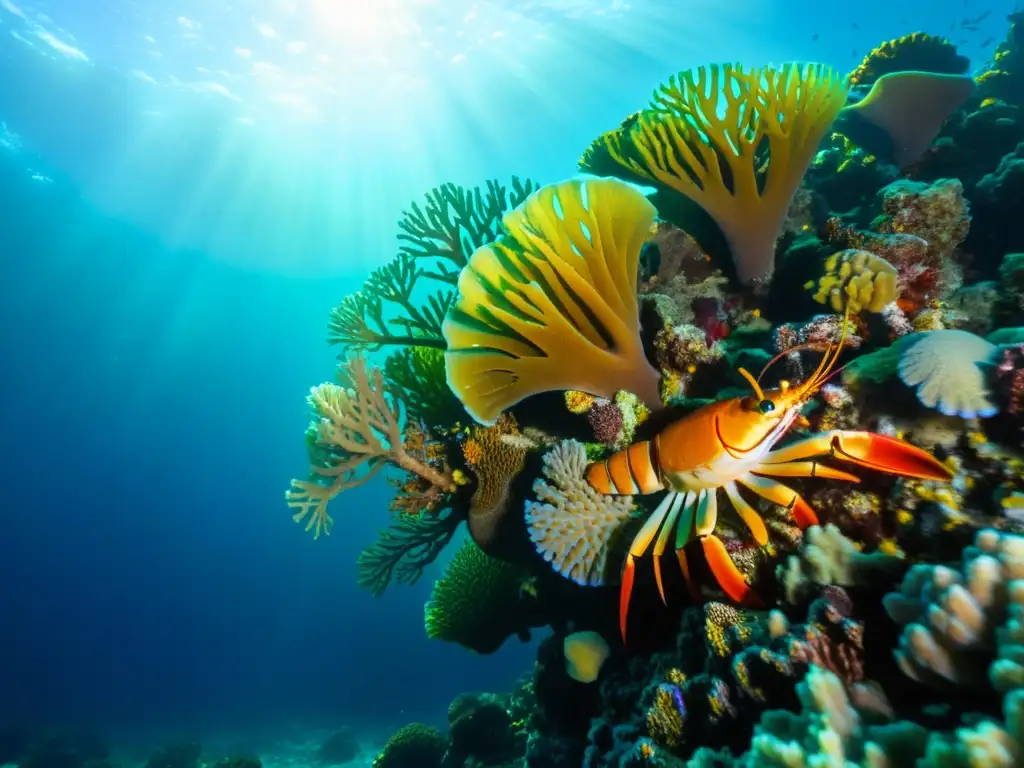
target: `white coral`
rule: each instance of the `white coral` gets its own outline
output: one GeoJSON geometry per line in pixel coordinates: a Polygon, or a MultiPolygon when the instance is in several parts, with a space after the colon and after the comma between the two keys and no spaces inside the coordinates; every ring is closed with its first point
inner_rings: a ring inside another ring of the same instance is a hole
{"type": "Polygon", "coordinates": [[[903,672],[916,681],[935,684],[941,681],[967,686],[975,685],[986,679],[986,669],[995,687],[1002,690],[1014,687],[1009,681],[1024,679],[1024,583],[1020,580],[1024,570],[1024,537],[984,529],[976,535],[975,545],[965,550],[963,563],[957,568],[938,565],[915,565],[905,576],[899,591],[885,596],[883,603],[891,618],[904,628],[895,656],[903,672]]]}
{"type": "Polygon", "coordinates": [[[997,347],[986,340],[969,332],[958,330],[936,330],[905,336],[898,370],[901,380],[908,386],[914,388],[921,403],[948,415],[956,415],[966,418],[980,417],[987,418],[998,412],[990,397],[982,365],[989,362],[997,347]]]}
{"type": "Polygon", "coordinates": [[[536,479],[533,488],[538,501],[526,503],[525,517],[530,537],[540,554],[562,575],[582,585],[599,586],[603,584],[608,561],[609,543],[620,526],[631,517],[633,506],[632,496],[612,496],[598,493],[584,480],[588,461],[584,444],[574,440],[566,440],[559,443],[544,456],[543,479],[536,479]]]}

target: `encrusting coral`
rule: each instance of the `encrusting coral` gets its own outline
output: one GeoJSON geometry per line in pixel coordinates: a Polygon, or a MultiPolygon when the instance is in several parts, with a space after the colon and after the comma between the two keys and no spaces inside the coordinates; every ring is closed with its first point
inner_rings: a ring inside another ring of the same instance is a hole
{"type": "Polygon", "coordinates": [[[402,727],[390,737],[381,752],[377,754],[372,763],[372,768],[441,768],[448,745],[448,739],[436,728],[418,723],[413,723],[402,727]]]}
{"type": "Polygon", "coordinates": [[[654,93],[650,107],[642,112],[628,130],[606,134],[600,140],[606,153],[632,175],[661,184],[693,200],[713,217],[728,242],[739,279],[743,282],[768,280],[774,270],[775,245],[793,197],[823,135],[846,102],[846,89],[839,74],[822,65],[789,65],[748,69],[738,65],[711,65],[678,73],[654,93]]]}
{"type": "Polygon", "coordinates": [[[484,551],[488,551],[498,543],[503,522],[513,503],[510,492],[511,485],[524,467],[530,445],[529,440],[520,433],[515,418],[510,414],[504,413],[493,426],[474,428],[471,435],[462,445],[462,452],[467,465],[476,478],[476,487],[473,493],[468,513],[468,528],[473,539],[484,551]]]}
{"type": "Polygon", "coordinates": [[[637,264],[656,212],[641,191],[616,179],[573,180],[541,188],[503,219],[508,234],[476,251],[459,277],[459,297],[444,321],[448,383],[476,420],[491,425],[502,411],[529,396],[547,391],[576,389],[611,399],[620,389],[636,393],[652,408],[660,407],[657,372],[647,362],[639,334],[637,298],[637,264]]]}

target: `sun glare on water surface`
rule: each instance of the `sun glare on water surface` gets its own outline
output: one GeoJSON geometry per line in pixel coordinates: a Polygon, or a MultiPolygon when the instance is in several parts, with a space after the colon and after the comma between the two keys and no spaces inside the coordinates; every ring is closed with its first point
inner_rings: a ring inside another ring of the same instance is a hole
{"type": "MultiPolygon", "coordinates": [[[[103,173],[89,179],[91,197],[104,207],[163,230],[168,242],[302,272],[321,267],[317,254],[330,253],[331,269],[339,263],[333,238],[372,240],[346,249],[346,268],[365,254],[388,254],[394,247],[394,221],[411,202],[444,181],[474,184],[512,172],[538,176],[537,169],[522,161],[527,132],[562,140],[558,125],[575,124],[589,114],[589,107],[572,107],[582,94],[613,93],[624,56],[677,49],[658,37],[670,6],[653,0],[181,0],[173,4],[139,4],[100,23],[72,0],[0,0],[0,14],[12,38],[60,64],[106,72],[129,82],[127,107],[116,112],[127,123],[103,173]]],[[[571,172],[579,138],[571,137],[563,169],[571,172]]],[[[649,83],[636,83],[636,99],[643,99],[649,83]]]]}

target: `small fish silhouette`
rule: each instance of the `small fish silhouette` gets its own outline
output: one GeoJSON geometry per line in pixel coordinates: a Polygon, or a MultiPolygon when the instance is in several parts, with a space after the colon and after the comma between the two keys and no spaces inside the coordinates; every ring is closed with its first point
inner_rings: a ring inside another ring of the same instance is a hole
{"type": "Polygon", "coordinates": [[[993,43],[994,41],[995,43],[995,38],[991,37],[989,37],[982,43],[982,47],[987,47],[993,43]]]}
{"type": "Polygon", "coordinates": [[[819,35],[818,33],[814,33],[811,37],[812,41],[816,41],[819,39],[819,35]]]}

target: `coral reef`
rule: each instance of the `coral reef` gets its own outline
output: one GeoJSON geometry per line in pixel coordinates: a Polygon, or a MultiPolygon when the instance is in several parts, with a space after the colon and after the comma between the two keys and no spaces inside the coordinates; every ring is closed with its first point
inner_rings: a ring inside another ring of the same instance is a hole
{"type": "Polygon", "coordinates": [[[849,76],[850,85],[859,86],[871,85],[881,77],[895,72],[917,71],[960,75],[968,71],[970,61],[958,53],[956,47],[947,39],[919,32],[915,32],[882,43],[867,54],[861,63],[849,76]]]}
{"type": "Polygon", "coordinates": [[[710,65],[679,72],[657,88],[647,105],[592,142],[578,164],[589,176],[540,186],[516,180],[471,191],[446,183],[403,215],[398,254],[334,310],[328,340],[343,346],[339,380],[312,389],[306,443],[310,472],[286,497],[297,521],[316,534],[330,532],[329,500],[380,475],[394,487],[391,522],[358,558],[358,583],[375,594],[416,580],[455,540],[460,543],[425,606],[426,635],[484,654],[545,627],[534,667],[510,692],[462,694],[449,707],[447,730],[408,725],[380,752],[377,768],[703,766],[1018,766],[1024,761],[1024,232],[1018,220],[1024,173],[1024,16],[1017,12],[993,60],[971,78],[969,64],[949,40],[918,32],[878,45],[847,78],[823,65],[710,65]]]}
{"type": "MultiPolygon", "coordinates": [[[[837,72],[821,65],[752,69],[731,65],[714,65],[681,72],[662,85],[628,131],[610,133],[599,139],[606,153],[632,175],[659,184],[694,201],[713,217],[727,239],[739,280],[744,282],[765,281],[773,272],[775,244],[796,191],[823,135],[846,101],[846,91],[837,72]],[[793,120],[781,120],[784,114],[793,115],[793,120]]],[[[600,174],[585,155],[580,167],[600,174]]]]}

